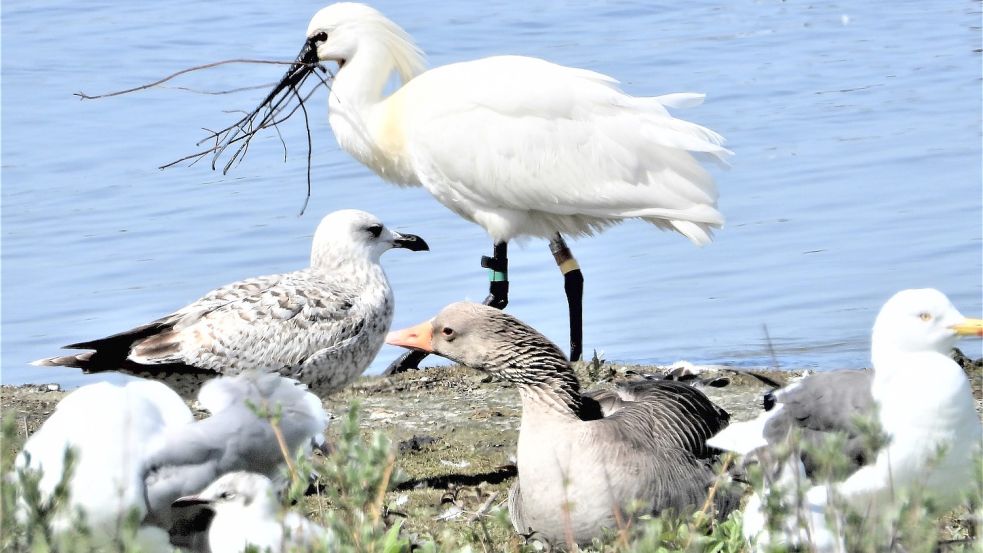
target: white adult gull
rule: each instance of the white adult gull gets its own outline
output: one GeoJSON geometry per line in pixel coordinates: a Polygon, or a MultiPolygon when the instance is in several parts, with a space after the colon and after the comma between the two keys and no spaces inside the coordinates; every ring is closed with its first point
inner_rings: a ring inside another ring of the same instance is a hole
{"type": "Polygon", "coordinates": [[[340,388],[362,373],[381,348],[393,316],[393,294],[379,258],[389,249],[428,250],[427,242],[415,235],[398,233],[387,228],[373,214],[356,210],[340,210],[323,217],[314,235],[310,266],[297,271],[247,279],[223,286],[175,312],[147,324],[105,338],[72,344],[66,348],[94,350],[83,353],[34,361],[35,365],[80,367],[85,372],[119,371],[139,376],[164,380],[184,396],[192,396],[203,380],[220,375],[232,375],[248,369],[267,369],[299,380],[322,397],[340,388]]]}
{"type": "MultiPolygon", "coordinates": [[[[136,380],[123,385],[100,383],[84,386],[65,397],[45,423],[28,439],[15,464],[19,470],[41,470],[40,491],[45,499],[54,493],[63,473],[66,450],[71,448],[76,452],[72,475],[68,483],[69,507],[56,515],[53,529],[59,534],[72,529],[70,512],[84,510],[96,546],[117,541],[129,512],[135,509],[142,523],[138,535],[146,547],[170,551],[167,532],[176,518],[170,504],[180,496],[199,491],[227,471],[248,470],[280,479],[286,461],[269,420],[258,416],[248,405],[282,412],[279,425],[288,453],[310,452],[312,441],[322,440],[328,418],[319,400],[297,381],[273,374],[250,371],[237,376],[214,378],[203,386],[198,400],[212,415],[198,422],[180,397],[160,382],[136,380]]],[[[175,535],[175,542],[184,545],[191,542],[192,536],[175,535]]]]}
{"type": "MultiPolygon", "coordinates": [[[[563,236],[587,236],[623,220],[639,218],[663,229],[676,231],[700,246],[711,241],[712,230],[725,222],[717,207],[717,189],[711,176],[701,165],[700,160],[723,161],[729,154],[720,135],[704,127],[671,116],[667,109],[700,104],[704,95],[688,93],[636,98],[621,91],[613,78],[592,71],[561,66],[539,59],[520,56],[498,56],[447,65],[425,71],[424,56],[403,29],[368,5],[344,2],[327,6],[312,16],[300,57],[253,115],[270,105],[274,114],[284,94],[296,94],[294,88],[323,61],[338,62],[329,97],[329,122],[340,147],[388,181],[403,186],[421,186],[456,214],[483,227],[495,243],[492,257],[482,257],[482,265],[490,269],[490,293],[484,303],[503,309],[508,301],[507,243],[518,237],[545,237],[564,278],[570,318],[570,358],[578,361],[582,352],[582,273],[563,236]],[[403,85],[385,96],[387,81],[395,72],[403,85]]],[[[416,353],[393,364],[393,369],[415,366],[425,354],[416,353]]]]}
{"type": "MultiPolygon", "coordinates": [[[[799,526],[797,517],[789,517],[784,533],[773,536],[766,534],[767,522],[760,497],[752,497],[745,514],[745,536],[758,538],[758,547],[764,550],[771,545],[797,545],[809,540],[817,551],[842,551],[843,544],[836,531],[826,526],[825,509],[833,494],[859,513],[889,512],[917,487],[943,511],[955,505],[974,481],[974,455],[979,455],[983,432],[968,379],[960,366],[949,355],[959,336],[983,336],[983,320],[965,318],[940,291],[932,289],[912,289],[899,292],[884,304],[874,323],[871,341],[872,372],[843,372],[811,376],[774,394],[771,409],[753,421],[732,424],[707,442],[712,446],[745,454],[766,450],[784,439],[791,426],[799,426],[808,432],[837,431],[856,436],[855,416],[870,415],[876,404],[876,417],[889,442],[873,456],[851,445],[847,452],[863,465],[843,481],[826,485],[819,482],[805,494],[804,506],[807,529],[799,526]]],[[[792,506],[797,491],[791,485],[806,478],[806,465],[779,467],[779,482],[786,487],[788,506],[792,506]]]]}

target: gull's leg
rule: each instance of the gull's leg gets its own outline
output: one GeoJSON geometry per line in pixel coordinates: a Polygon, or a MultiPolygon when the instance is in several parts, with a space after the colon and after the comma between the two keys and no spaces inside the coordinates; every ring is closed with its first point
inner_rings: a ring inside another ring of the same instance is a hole
{"type": "Polygon", "coordinates": [[[570,352],[569,356],[571,361],[577,361],[581,359],[582,353],[582,304],[584,279],[578,263],[564,240],[560,234],[556,234],[550,241],[550,249],[556,263],[564,277],[564,287],[568,302],[570,337],[570,352]]]}
{"type": "MultiPolygon", "coordinates": [[[[493,257],[483,256],[481,260],[481,266],[490,269],[489,280],[489,294],[482,303],[500,309],[504,309],[508,302],[508,273],[507,242],[499,242],[494,245],[493,257]]],[[[428,354],[420,351],[409,351],[393,361],[383,373],[385,375],[395,374],[413,369],[417,369],[419,364],[428,354]]]]}

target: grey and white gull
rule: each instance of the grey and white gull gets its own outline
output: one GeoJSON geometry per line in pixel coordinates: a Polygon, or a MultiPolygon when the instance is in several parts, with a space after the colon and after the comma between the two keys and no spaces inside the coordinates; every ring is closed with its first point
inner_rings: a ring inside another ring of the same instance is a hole
{"type": "MultiPolygon", "coordinates": [[[[160,382],[136,380],[123,385],[100,383],[84,386],[65,397],[38,431],[29,438],[16,460],[17,470],[41,470],[40,491],[43,497],[51,497],[61,478],[67,449],[73,449],[75,457],[69,486],[71,511],[82,509],[96,539],[111,543],[120,536],[122,520],[134,509],[142,520],[140,534],[149,550],[170,550],[167,531],[173,521],[171,502],[183,495],[199,491],[227,471],[249,470],[279,479],[285,464],[282,447],[292,455],[310,451],[312,441],[321,441],[329,419],[319,399],[298,382],[275,374],[248,371],[238,376],[216,378],[203,385],[198,401],[211,412],[211,416],[197,422],[180,396],[160,382]],[[269,420],[258,415],[254,408],[280,413],[278,426],[285,443],[281,448],[269,420]]],[[[71,515],[65,510],[54,520],[57,533],[71,529],[71,515]]]]}
{"type": "Polygon", "coordinates": [[[245,472],[233,472],[223,476],[197,494],[180,498],[175,501],[174,507],[202,506],[215,513],[207,529],[208,550],[212,553],[241,553],[251,546],[260,551],[272,553],[284,553],[291,551],[331,550],[332,535],[324,528],[296,512],[283,509],[277,500],[274,486],[270,479],[260,474],[245,472]]]}
{"type": "Polygon", "coordinates": [[[191,397],[203,381],[218,375],[233,375],[247,369],[268,369],[303,382],[321,397],[337,390],[362,373],[381,348],[393,316],[394,298],[388,279],[379,262],[381,255],[390,249],[429,250],[425,241],[416,235],[399,233],[385,227],[373,214],[356,210],[340,210],[323,217],[314,235],[310,266],[294,272],[251,278],[223,286],[175,312],[147,324],[104,338],[72,344],[65,348],[93,350],[83,353],[37,360],[35,365],[80,367],[85,372],[118,371],[143,377],[163,380],[185,397],[191,397]]]}
{"type": "Polygon", "coordinates": [[[939,290],[913,289],[898,292],[885,303],[874,322],[871,341],[872,370],[812,375],[773,394],[766,404],[771,409],[752,421],[733,424],[709,440],[710,445],[747,455],[766,456],[786,440],[791,428],[802,428],[807,439],[815,444],[823,435],[838,432],[847,435],[846,453],[854,463],[854,471],[842,481],[829,483],[809,478],[814,470],[807,459],[792,458],[781,464],[769,463],[767,474],[773,475],[769,488],[780,488],[785,512],[799,511],[803,516],[786,516],[785,527],[772,536],[762,498],[755,493],[745,508],[744,533],[762,551],[774,546],[808,545],[815,551],[844,551],[842,531],[827,524],[827,511],[834,502],[872,518],[867,527],[872,531],[914,492],[930,499],[941,511],[956,505],[974,481],[974,455],[979,455],[983,433],[967,375],[950,357],[952,347],[960,336],[983,336],[983,320],[965,318],[939,290]],[[857,417],[874,417],[888,441],[877,451],[865,448],[857,417]]]}
{"type": "MultiPolygon", "coordinates": [[[[704,441],[726,426],[730,417],[696,388],[673,381],[643,381],[624,384],[612,391],[581,393],[579,382],[562,351],[534,329],[496,308],[470,303],[454,303],[443,309],[433,320],[389,334],[388,343],[435,353],[476,369],[485,371],[517,386],[523,403],[517,455],[518,480],[510,492],[509,508],[513,525],[519,533],[534,532],[551,543],[588,542],[605,528],[616,529],[618,517],[627,517],[628,506],[640,501],[644,513],[685,512],[702,507],[716,478],[712,466],[717,453],[704,441]]],[[[716,490],[713,503],[719,515],[726,515],[738,502],[726,487],[716,490]]]]}

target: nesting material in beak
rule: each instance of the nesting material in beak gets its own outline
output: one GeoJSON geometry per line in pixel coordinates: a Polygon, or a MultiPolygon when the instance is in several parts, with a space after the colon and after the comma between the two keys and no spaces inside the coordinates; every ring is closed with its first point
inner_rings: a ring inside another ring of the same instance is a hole
{"type": "Polygon", "coordinates": [[[404,248],[413,251],[429,251],[429,246],[422,238],[416,235],[393,232],[394,237],[393,244],[393,248],[404,248]]]}
{"type": "Polygon", "coordinates": [[[983,337],[983,319],[966,318],[961,322],[951,326],[950,329],[954,331],[957,335],[966,336],[972,336],[983,337]]]}
{"type": "Polygon", "coordinates": [[[433,353],[432,340],[432,334],[433,330],[431,321],[426,321],[415,326],[404,329],[391,332],[386,336],[386,343],[388,344],[433,353]]]}

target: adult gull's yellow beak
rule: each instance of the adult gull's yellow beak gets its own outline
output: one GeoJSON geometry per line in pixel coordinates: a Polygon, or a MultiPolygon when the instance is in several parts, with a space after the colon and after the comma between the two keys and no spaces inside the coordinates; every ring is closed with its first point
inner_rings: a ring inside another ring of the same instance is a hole
{"type": "Polygon", "coordinates": [[[964,336],[976,336],[983,337],[983,319],[966,318],[959,323],[950,326],[950,329],[956,332],[956,334],[964,336]]]}

